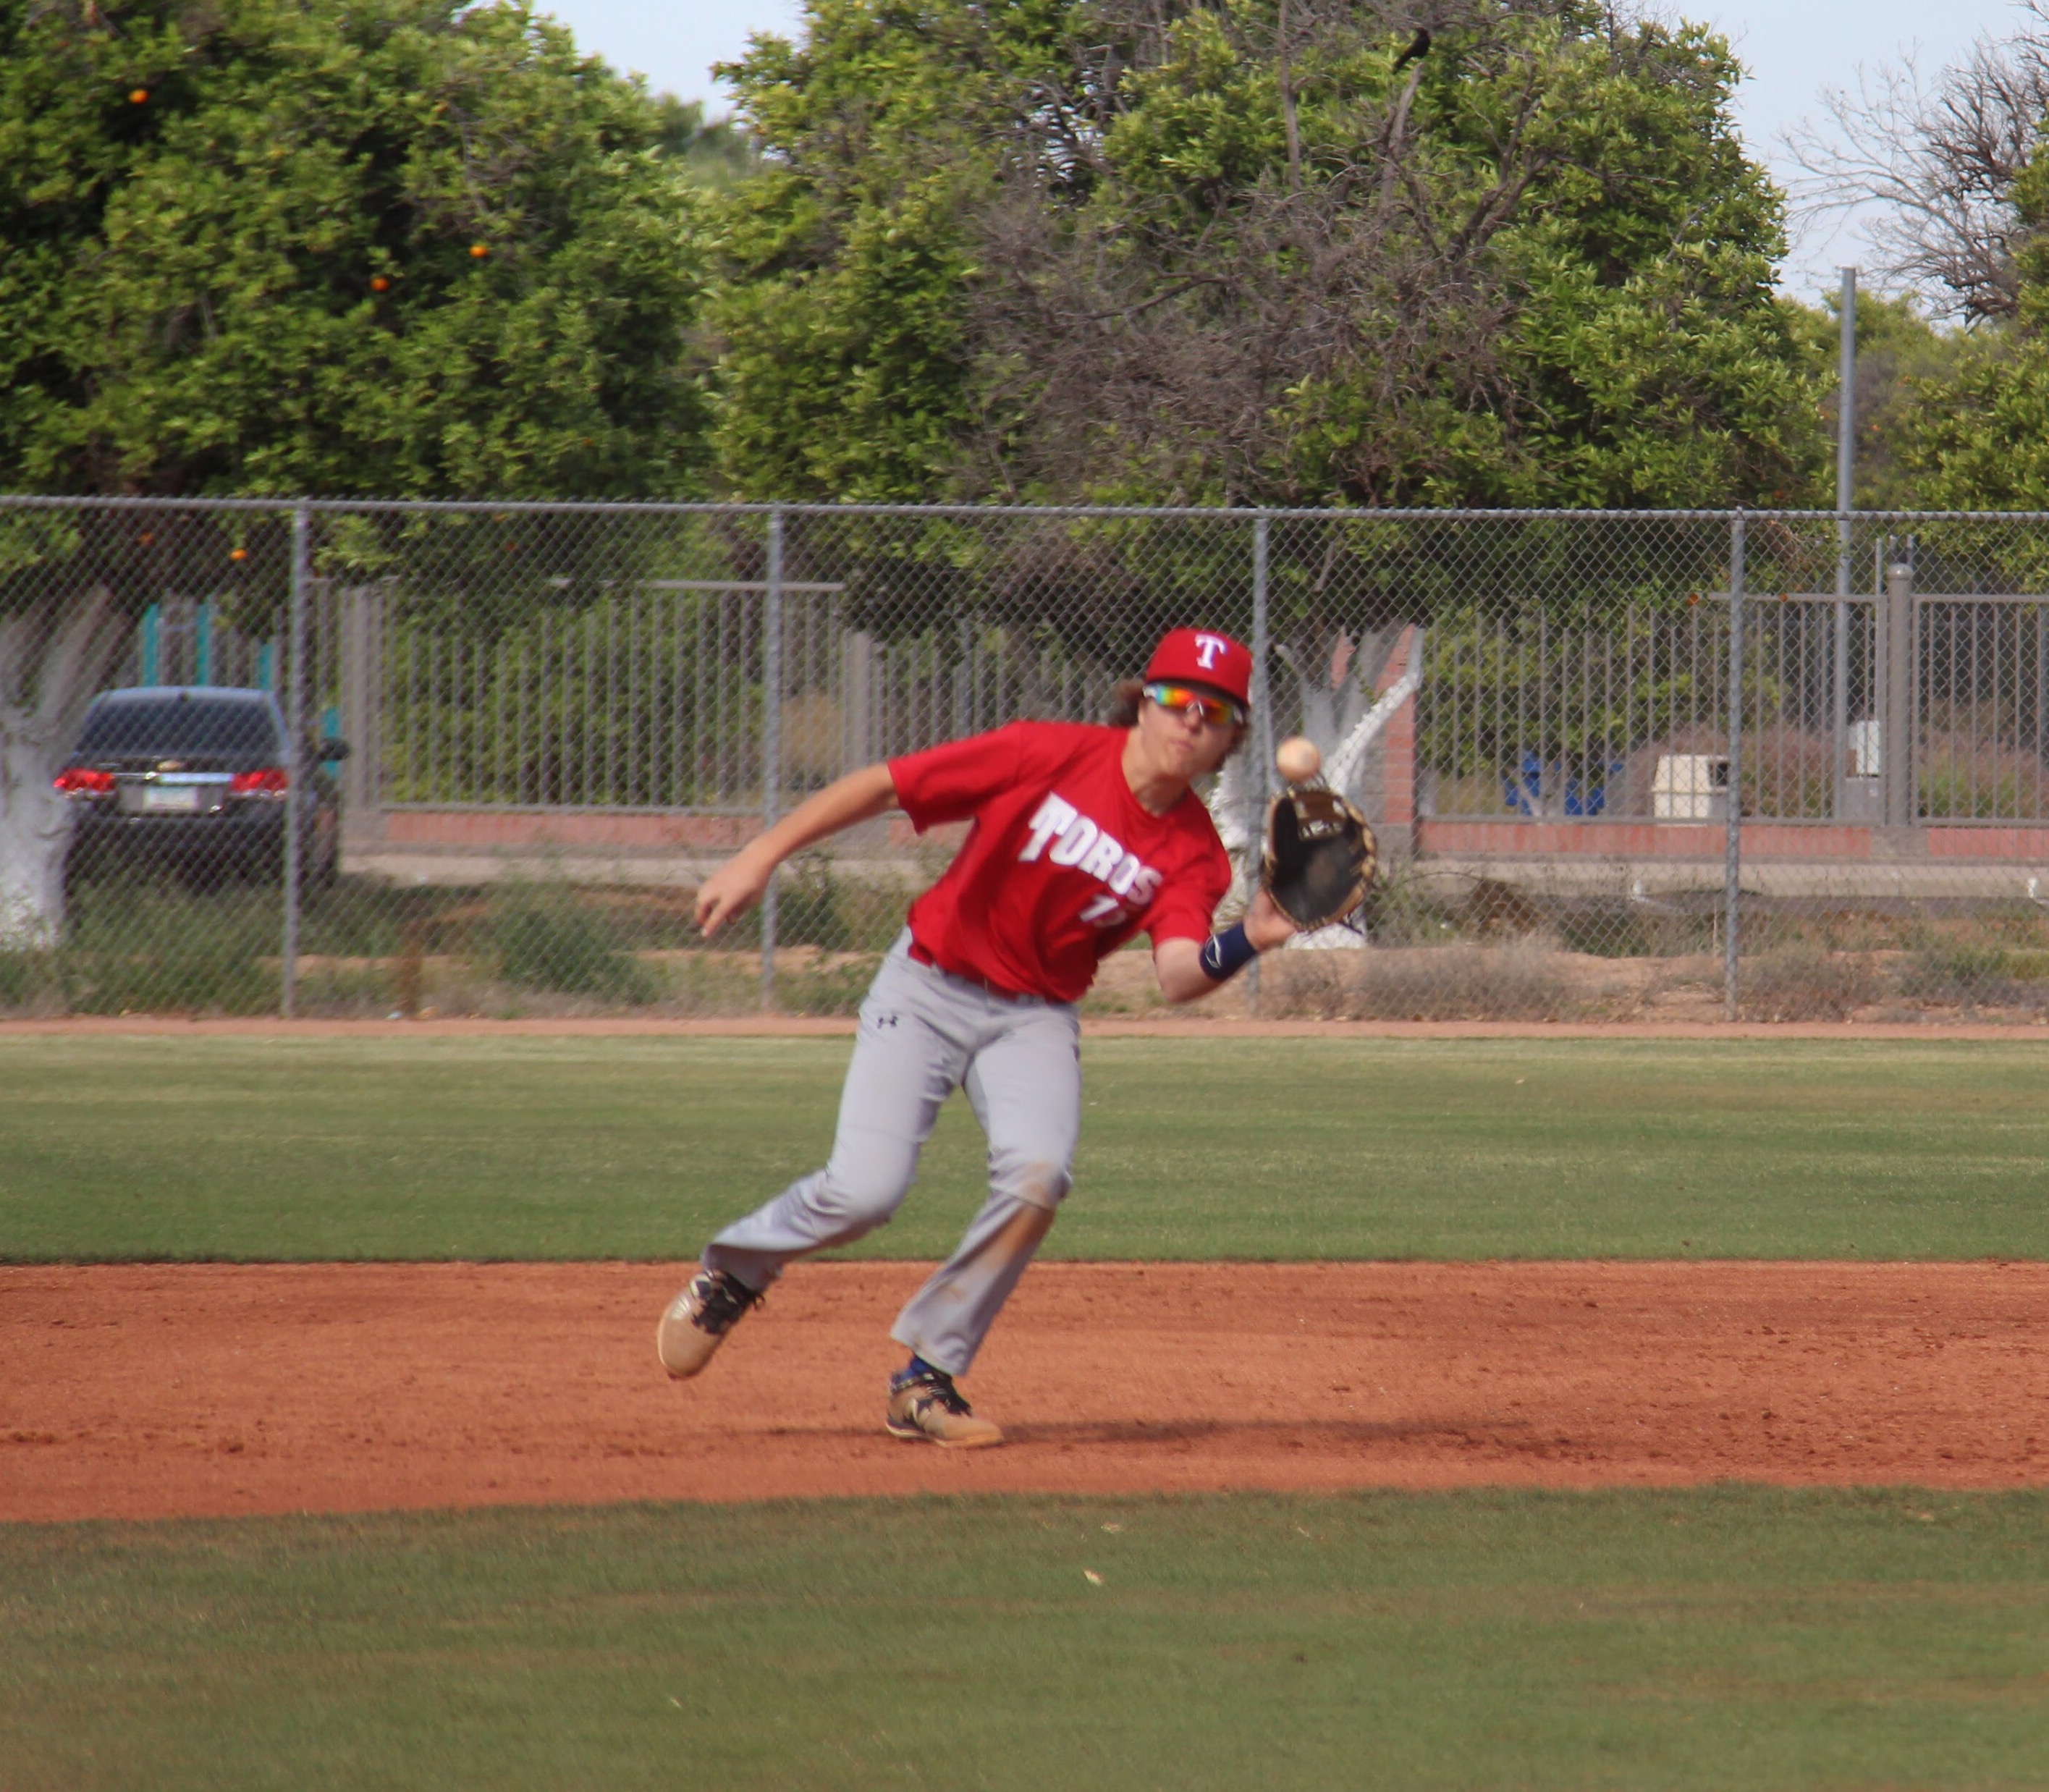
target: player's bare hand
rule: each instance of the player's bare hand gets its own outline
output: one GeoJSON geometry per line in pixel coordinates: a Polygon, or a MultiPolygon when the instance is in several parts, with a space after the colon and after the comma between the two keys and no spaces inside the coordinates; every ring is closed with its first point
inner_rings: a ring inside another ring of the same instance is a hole
{"type": "Polygon", "coordinates": [[[1274,902],[1269,892],[1262,888],[1257,892],[1243,920],[1248,942],[1262,952],[1281,945],[1297,931],[1294,924],[1274,902]]]}
{"type": "Polygon", "coordinates": [[[743,849],[703,880],[696,894],[694,919],[704,938],[712,938],[728,922],[760,901],[775,869],[773,862],[762,863],[749,850],[743,849]]]}

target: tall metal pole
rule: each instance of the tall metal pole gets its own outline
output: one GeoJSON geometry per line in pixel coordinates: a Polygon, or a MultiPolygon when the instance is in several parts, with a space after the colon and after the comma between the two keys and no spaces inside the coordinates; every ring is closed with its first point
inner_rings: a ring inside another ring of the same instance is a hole
{"type": "Polygon", "coordinates": [[[1847,601],[1851,591],[1856,430],[1856,363],[1857,269],[1842,268],[1839,306],[1839,410],[1837,465],[1837,558],[1833,620],[1831,714],[1833,768],[1833,810],[1838,821],[1846,815],[1849,604],[1847,601]]]}
{"type": "MultiPolygon", "coordinates": [[[[784,539],[784,514],[779,506],[771,511],[768,524],[767,579],[763,610],[763,669],[764,710],[762,745],[764,830],[772,827],[779,818],[782,764],[781,725],[783,636],[782,614],[784,539]]],[[[764,1013],[775,1009],[775,964],[777,923],[777,878],[772,873],[761,904],[760,1001],[764,1013]]]]}
{"type": "Polygon", "coordinates": [[[1903,557],[1887,566],[1883,624],[1883,714],[1880,737],[1884,823],[1889,829],[1913,826],[1916,819],[1913,713],[1917,651],[1913,565],[1903,557]]]}
{"type": "Polygon", "coordinates": [[[286,670],[285,767],[287,779],[284,821],[281,1013],[288,1018],[295,1013],[301,874],[301,831],[306,757],[304,749],[306,612],[310,576],[309,508],[302,502],[294,507],[292,515],[288,661],[286,670]]]}
{"type": "Polygon", "coordinates": [[[1724,865],[1724,973],[1726,1018],[1732,1021],[1739,1017],[1740,896],[1744,648],[1743,628],[1746,545],[1744,515],[1740,510],[1732,521],[1730,552],[1729,658],[1728,676],[1728,757],[1724,865]]]}
{"type": "MultiPolygon", "coordinates": [[[[1263,512],[1254,518],[1253,540],[1252,639],[1253,667],[1250,694],[1253,713],[1252,750],[1257,760],[1254,773],[1245,780],[1248,802],[1253,810],[1252,835],[1256,851],[1265,807],[1275,792],[1273,721],[1268,668],[1271,651],[1269,608],[1269,519],[1263,512]]],[[[1248,1016],[1257,1016],[1260,992],[1260,963],[1256,957],[1246,970],[1246,1001],[1248,1016]]]]}

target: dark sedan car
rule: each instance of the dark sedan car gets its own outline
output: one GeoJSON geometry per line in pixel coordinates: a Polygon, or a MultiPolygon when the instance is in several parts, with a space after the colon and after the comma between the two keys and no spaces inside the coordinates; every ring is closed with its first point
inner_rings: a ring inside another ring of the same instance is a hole
{"type": "MultiPolygon", "coordinates": [[[[134,687],[103,693],[89,707],[77,743],[54,782],[77,811],[66,873],[90,877],[106,869],[161,869],[209,884],[235,876],[270,880],[281,876],[289,788],[285,722],[275,699],[266,691],[226,686],[134,687]]],[[[336,874],[339,842],[337,792],[317,761],[344,756],[346,745],[331,740],[309,744],[304,759],[310,772],[300,814],[302,874],[311,888],[322,888],[336,874]]]]}

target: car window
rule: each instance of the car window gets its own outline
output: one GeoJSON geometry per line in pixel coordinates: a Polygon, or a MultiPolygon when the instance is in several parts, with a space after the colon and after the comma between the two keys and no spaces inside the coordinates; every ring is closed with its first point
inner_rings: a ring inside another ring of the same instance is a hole
{"type": "Polygon", "coordinates": [[[81,756],[109,754],[250,753],[277,757],[282,749],[278,731],[267,705],[261,702],[182,694],[103,699],[91,709],[75,752],[81,756]]]}

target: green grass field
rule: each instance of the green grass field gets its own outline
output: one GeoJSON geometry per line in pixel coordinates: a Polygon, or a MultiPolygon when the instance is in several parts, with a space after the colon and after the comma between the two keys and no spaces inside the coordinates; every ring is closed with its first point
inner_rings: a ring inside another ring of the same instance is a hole
{"type": "Polygon", "coordinates": [[[0,1785],[29,1790],[683,1787],[1040,1789],[2039,1786],[2049,1770],[2049,1559],[2041,1545],[2049,1499],[1719,1489],[1685,1493],[869,1502],[0,1530],[0,1785]]]}
{"type": "MultiPolygon", "coordinates": [[[[2042,1197],[2049,1153],[2049,1051],[2042,1043],[1121,1041],[1086,1047],[1087,1107],[1076,1188],[1047,1254],[1083,1258],[1751,1257],[1940,1258],[2042,1256],[2049,1240],[2042,1197]]],[[[824,1160],[847,1041],[750,1039],[274,1040],[0,1039],[0,1260],[671,1258],[694,1255],[709,1232],[824,1160]]],[[[857,1253],[910,1258],[944,1255],[980,1195],[981,1137],[959,1100],[950,1104],[904,1212],[857,1253]]]]}
{"type": "MultiPolygon", "coordinates": [[[[0,1528],[0,1790],[816,1787],[2012,1787],[2049,1784],[2049,1495],[1717,1487],[1674,1492],[857,1502],[0,1528]]],[[[1049,1253],[1079,1258],[2041,1257],[2049,1240],[2049,1055],[2041,1044],[1092,1041],[1079,1185],[1049,1253]]],[[[824,1155],[844,1040],[152,1039],[0,1039],[0,1259],[672,1257],[824,1155]]],[[[978,1198],[979,1135],[956,1103],[931,1145],[923,1187],[864,1254],[939,1254],[978,1198]]]]}

